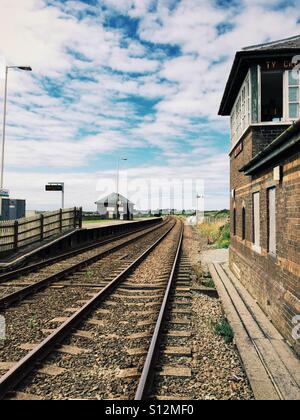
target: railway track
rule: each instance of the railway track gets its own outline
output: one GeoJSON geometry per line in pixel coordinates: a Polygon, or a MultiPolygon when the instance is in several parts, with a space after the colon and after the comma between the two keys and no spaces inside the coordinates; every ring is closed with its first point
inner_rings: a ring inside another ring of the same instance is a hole
{"type": "MultiPolygon", "coordinates": [[[[0,398],[5,398],[12,389],[17,392],[17,398],[24,394],[28,397],[47,399],[89,399],[120,398],[141,400],[156,395],[160,391],[155,379],[159,370],[162,376],[176,375],[176,367],[159,366],[164,356],[175,357],[189,353],[183,348],[189,337],[187,332],[190,309],[189,268],[181,255],[181,250],[183,235],[183,225],[178,220],[175,225],[166,229],[136,258],[120,272],[111,274],[113,278],[106,278],[106,282],[95,278],[99,262],[94,264],[94,271],[88,283],[84,272],[79,272],[71,280],[58,283],[54,285],[59,293],[66,288],[84,290],[85,298],[88,291],[93,296],[88,300],[81,301],[75,300],[77,307],[69,308],[73,315],[63,318],[51,320],[42,331],[47,337],[38,343],[24,343],[23,348],[29,350],[19,361],[10,361],[7,354],[1,367],[11,368],[0,378],[0,398]],[[169,340],[176,340],[175,346],[169,340]]],[[[183,370],[177,372],[187,374],[189,368],[183,370]]],[[[121,262],[125,253],[119,256],[121,262]]]]}
{"type": "MultiPolygon", "coordinates": [[[[146,226],[141,228],[128,232],[121,234],[114,235],[110,235],[106,238],[88,245],[83,246],[70,251],[65,252],[50,258],[43,259],[37,262],[33,263],[17,268],[8,270],[0,273],[0,285],[8,280],[15,279],[29,273],[35,272],[45,267],[47,267],[64,260],[82,254],[91,250],[97,249],[104,246],[125,238],[127,238],[131,235],[139,233],[151,228],[151,226],[147,227],[146,226]]],[[[169,219],[168,217],[163,223],[167,223],[169,219]]],[[[152,228],[158,227],[158,225],[154,225],[152,228]]]]}
{"type": "Polygon", "coordinates": [[[165,223],[139,230],[131,234],[122,235],[112,240],[106,240],[96,245],[88,246],[76,251],[66,253],[60,256],[13,271],[0,276],[0,310],[6,308],[15,303],[43,289],[54,282],[62,279],[69,275],[98,261],[121,250],[125,247],[168,225],[170,223],[168,219],[165,223]]]}

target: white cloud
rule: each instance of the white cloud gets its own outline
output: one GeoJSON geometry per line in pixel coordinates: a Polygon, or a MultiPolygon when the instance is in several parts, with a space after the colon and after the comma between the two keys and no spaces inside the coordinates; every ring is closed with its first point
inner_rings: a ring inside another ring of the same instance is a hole
{"type": "MultiPolygon", "coordinates": [[[[164,186],[174,182],[178,187],[174,192],[174,198],[177,203],[181,202],[181,192],[180,187],[184,182],[189,185],[197,180],[204,180],[206,208],[211,209],[226,207],[228,200],[228,182],[226,177],[220,177],[218,173],[228,173],[228,164],[225,155],[218,155],[217,157],[209,156],[202,159],[201,164],[182,165],[180,161],[174,161],[173,167],[151,166],[141,166],[121,171],[120,193],[126,194],[136,202],[138,209],[147,209],[149,205],[149,184],[164,186]],[[215,191],[223,192],[216,195],[215,191]]],[[[45,209],[49,210],[57,208],[60,202],[60,194],[44,192],[44,185],[51,181],[65,180],[66,189],[66,207],[82,206],[87,210],[95,210],[94,202],[106,192],[106,186],[110,191],[115,188],[115,170],[110,171],[99,171],[92,173],[84,171],[79,172],[69,171],[58,171],[54,174],[39,172],[24,172],[21,178],[18,172],[9,171],[6,176],[14,187],[14,195],[18,197],[24,197],[24,185],[26,185],[26,197],[28,201],[28,209],[45,209]]],[[[166,194],[162,203],[162,207],[168,207],[172,196],[172,191],[167,189],[166,194]]],[[[151,198],[152,208],[155,209],[157,205],[157,189],[151,198]]],[[[188,189],[185,199],[191,201],[194,197],[188,189]]]]}
{"type": "Polygon", "coordinates": [[[127,50],[118,48],[113,51],[108,62],[109,66],[113,69],[118,71],[132,73],[141,73],[154,72],[158,69],[159,63],[154,60],[150,60],[143,58],[138,58],[129,56],[127,52],[131,53],[131,50],[127,50]]]}
{"type": "MultiPolygon", "coordinates": [[[[155,155],[161,165],[155,166],[155,160],[150,166],[131,168],[130,177],[145,177],[154,173],[163,178],[177,176],[206,178],[209,192],[208,200],[209,208],[227,206],[228,174],[228,160],[224,152],[226,145],[216,143],[215,136],[228,132],[227,121],[217,117],[217,111],[234,52],[244,46],[297,34],[299,30],[300,7],[278,8],[279,0],[240,0],[240,8],[217,8],[215,2],[207,0],[183,0],[176,5],[173,0],[99,0],[98,5],[92,6],[80,1],[54,2],[52,8],[43,0],[1,0],[0,27],[0,55],[4,56],[9,64],[32,65],[34,74],[11,70],[9,74],[9,91],[6,164],[9,170],[6,180],[17,196],[28,196],[30,207],[48,208],[55,205],[55,199],[45,193],[39,198],[40,185],[53,176],[66,180],[69,185],[69,205],[84,203],[89,209],[94,197],[96,179],[109,173],[93,174],[93,164],[97,159],[106,163],[106,159],[125,150],[156,148],[162,153],[155,155]],[[140,19],[138,31],[141,40],[151,42],[152,48],[138,39],[131,39],[123,28],[111,28],[103,24],[108,13],[101,10],[101,5],[113,8],[114,12],[140,19]],[[138,101],[157,100],[156,105],[144,116],[138,101]],[[163,46],[178,47],[178,57],[172,57],[163,46]],[[223,33],[218,32],[218,25],[231,24],[233,28],[223,33]],[[136,99],[136,105],[127,99],[133,95],[136,99]],[[214,191],[225,191],[220,195],[209,195],[214,191]],[[139,77],[132,77],[132,73],[139,73],[139,77]],[[40,171],[42,165],[47,174],[40,171]]],[[[3,82],[0,78],[0,107],[3,97],[3,82]]]]}

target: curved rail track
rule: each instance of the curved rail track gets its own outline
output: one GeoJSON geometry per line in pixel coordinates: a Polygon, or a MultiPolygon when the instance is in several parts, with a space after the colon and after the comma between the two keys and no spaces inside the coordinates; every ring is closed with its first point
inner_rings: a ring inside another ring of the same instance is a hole
{"type": "MultiPolygon", "coordinates": [[[[60,347],[80,359],[75,362],[76,373],[72,371],[72,387],[75,379],[73,375],[81,377],[86,371],[89,376],[96,361],[91,360],[99,353],[101,356],[97,363],[104,365],[96,373],[99,387],[99,375],[107,375],[107,363],[112,366],[110,378],[112,383],[110,395],[105,394],[108,385],[105,379],[103,393],[104,397],[112,397],[111,393],[122,395],[114,381],[125,380],[125,398],[139,400],[152,397],[155,393],[153,385],[158,363],[162,349],[166,326],[170,319],[176,297],[176,288],[183,236],[183,224],[178,220],[170,226],[157,238],[136,258],[103,287],[99,284],[93,286],[100,289],[93,292],[93,297],[87,301],[57,328],[51,331],[45,339],[37,345],[33,345],[33,349],[17,362],[0,379],[0,399],[5,398],[10,391],[22,390],[29,394],[27,390],[30,379],[22,388],[22,382],[30,374],[38,374],[41,362],[51,368],[52,359],[62,366],[66,362],[64,359],[60,360],[60,347]],[[85,350],[68,344],[74,340],[84,344],[85,350]],[[89,328],[104,328],[104,334],[94,333],[89,328]],[[155,259],[157,266],[154,270],[151,258],[155,259]],[[99,319],[100,313],[105,319],[99,319]],[[110,340],[116,340],[112,346],[110,340]],[[124,335],[130,331],[131,335],[124,335]],[[137,348],[135,339],[139,343],[137,348]],[[112,332],[117,331],[119,336],[112,332]],[[82,362],[82,370],[79,366],[82,362]],[[110,341],[108,346],[106,340],[110,341]],[[141,280],[142,275],[145,280],[141,280]]],[[[188,304],[188,277],[179,280],[179,286],[186,286],[183,304],[188,304]]],[[[59,368],[63,381],[68,383],[70,369],[59,368]]],[[[84,396],[91,396],[91,387],[87,378],[87,389],[84,396]]],[[[51,378],[50,387],[55,390],[55,379],[51,378]]],[[[74,395],[66,393],[75,398],[82,397],[82,395],[74,395]]],[[[186,315],[189,310],[178,310],[186,315]]]]}

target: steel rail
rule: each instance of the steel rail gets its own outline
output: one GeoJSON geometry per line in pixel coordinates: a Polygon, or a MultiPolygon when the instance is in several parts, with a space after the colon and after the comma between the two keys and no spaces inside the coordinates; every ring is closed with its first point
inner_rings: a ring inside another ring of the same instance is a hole
{"type": "Polygon", "coordinates": [[[89,245],[78,248],[45,260],[16,269],[0,275],[0,284],[12,279],[15,279],[26,274],[34,272],[40,269],[61,261],[67,258],[71,258],[72,257],[94,249],[98,247],[103,246],[109,243],[122,239],[126,237],[143,231],[149,229],[154,228],[158,228],[168,223],[170,219],[168,219],[164,222],[160,223],[153,226],[144,227],[122,234],[115,236],[111,236],[108,238],[89,245]]]}
{"type": "Polygon", "coordinates": [[[177,225],[175,223],[141,255],[127,268],[106,286],[81,308],[34,349],[23,358],[11,369],[4,375],[0,379],[0,399],[4,398],[8,392],[12,391],[35,367],[40,362],[75,329],[100,303],[112,294],[122,281],[130,275],[132,271],[140,265],[147,257],[166,237],[173,229],[177,225]]]}
{"type": "Polygon", "coordinates": [[[155,368],[160,352],[160,347],[166,318],[172,290],[176,279],[176,271],[182,246],[184,228],[183,221],[181,227],[180,237],[178,242],[176,254],[166,289],[163,301],[152,338],[142,373],[136,393],[135,400],[138,401],[146,399],[149,395],[155,373],[155,368]]]}
{"type": "Polygon", "coordinates": [[[145,231],[139,232],[138,237],[134,237],[123,243],[115,246],[105,251],[101,251],[97,254],[72,265],[69,267],[50,275],[15,292],[0,298],[0,310],[6,308],[16,302],[20,301],[28,296],[33,294],[45,288],[50,284],[56,281],[60,280],[84,267],[88,266],[99,260],[104,258],[109,255],[129,245],[139,239],[143,238],[147,235],[158,229],[166,225],[164,224],[160,225],[153,228],[148,228],[148,231],[144,232],[145,231]]]}

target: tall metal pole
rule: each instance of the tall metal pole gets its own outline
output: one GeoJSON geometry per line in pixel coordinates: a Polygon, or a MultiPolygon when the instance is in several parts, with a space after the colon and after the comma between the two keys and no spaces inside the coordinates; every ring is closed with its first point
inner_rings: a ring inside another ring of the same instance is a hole
{"type": "Polygon", "coordinates": [[[120,160],[118,157],[117,164],[117,196],[116,211],[116,215],[118,221],[119,219],[119,174],[120,164],[120,160]]]}
{"type": "Polygon", "coordinates": [[[62,186],[62,211],[64,208],[64,191],[65,193],[64,188],[64,183],[62,186]]]}
{"type": "Polygon", "coordinates": [[[5,145],[6,125],[7,101],[7,97],[8,77],[8,70],[11,69],[18,69],[24,71],[32,71],[32,67],[20,66],[6,66],[5,69],[5,81],[4,102],[4,108],[3,123],[2,144],[2,150],[1,165],[1,169],[0,186],[2,190],[4,186],[4,171],[5,151],[5,145]]]}
{"type": "Polygon", "coordinates": [[[117,161],[117,207],[117,218],[118,220],[120,216],[119,213],[119,195],[120,197],[119,190],[119,180],[120,164],[120,160],[127,161],[127,158],[121,158],[119,157],[117,161]]]}
{"type": "Polygon", "coordinates": [[[6,65],[5,74],[5,82],[4,101],[4,105],[3,124],[2,143],[2,148],[1,167],[1,181],[0,179],[1,190],[3,189],[4,185],[4,162],[5,156],[4,157],[5,148],[5,141],[6,127],[6,123],[7,103],[7,95],[8,75],[8,68],[6,65]]]}

